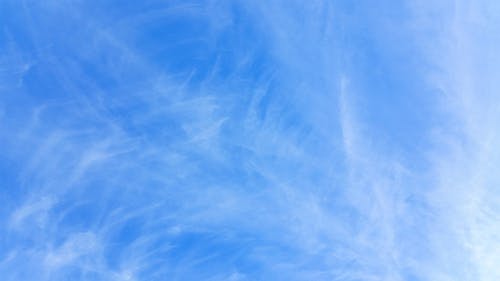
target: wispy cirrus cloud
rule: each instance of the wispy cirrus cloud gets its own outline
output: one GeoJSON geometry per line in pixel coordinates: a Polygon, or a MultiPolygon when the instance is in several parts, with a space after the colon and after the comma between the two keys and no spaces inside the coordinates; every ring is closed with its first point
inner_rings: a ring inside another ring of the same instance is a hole
{"type": "Polygon", "coordinates": [[[0,275],[6,280],[448,280],[496,280],[498,227],[495,124],[497,120],[496,69],[496,4],[485,1],[428,3],[381,1],[375,9],[370,2],[320,1],[222,2],[218,1],[146,1],[119,5],[114,1],[20,1],[6,1],[0,5],[3,30],[0,37],[0,155],[1,205],[0,275]]]}

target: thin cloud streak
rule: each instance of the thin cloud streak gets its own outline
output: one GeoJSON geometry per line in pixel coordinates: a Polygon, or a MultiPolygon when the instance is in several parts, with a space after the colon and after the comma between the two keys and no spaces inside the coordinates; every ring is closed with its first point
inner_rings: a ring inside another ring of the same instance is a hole
{"type": "Polygon", "coordinates": [[[5,1],[0,17],[6,31],[0,35],[0,101],[0,179],[5,200],[0,198],[0,276],[8,280],[497,280],[500,273],[494,267],[500,257],[494,246],[498,244],[499,198],[495,170],[497,159],[497,106],[496,32],[499,25],[492,12],[500,8],[484,0],[471,3],[456,1],[437,4],[380,2],[376,10],[368,2],[328,1],[287,1],[223,3],[219,1],[148,1],[120,6],[115,2],[49,1],[45,3],[5,1]],[[427,42],[437,36],[436,47],[427,42]]]}

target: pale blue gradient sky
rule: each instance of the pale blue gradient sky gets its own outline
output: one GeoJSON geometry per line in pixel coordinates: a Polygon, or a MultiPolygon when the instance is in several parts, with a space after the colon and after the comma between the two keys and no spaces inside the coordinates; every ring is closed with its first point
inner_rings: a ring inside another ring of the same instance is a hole
{"type": "Polygon", "coordinates": [[[142,1],[0,0],[0,280],[263,280],[500,281],[500,75],[500,4],[492,0],[463,1],[287,1],[201,1],[147,0],[142,1]]]}

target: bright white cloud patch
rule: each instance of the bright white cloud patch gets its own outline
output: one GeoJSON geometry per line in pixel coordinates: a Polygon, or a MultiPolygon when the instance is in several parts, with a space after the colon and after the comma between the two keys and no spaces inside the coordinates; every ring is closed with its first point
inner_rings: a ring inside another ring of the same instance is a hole
{"type": "Polygon", "coordinates": [[[444,280],[500,280],[500,241],[500,149],[498,125],[500,121],[499,64],[500,5],[492,1],[443,1],[436,3],[417,1],[378,1],[376,7],[371,1],[127,1],[7,1],[0,2],[0,280],[444,280]]]}

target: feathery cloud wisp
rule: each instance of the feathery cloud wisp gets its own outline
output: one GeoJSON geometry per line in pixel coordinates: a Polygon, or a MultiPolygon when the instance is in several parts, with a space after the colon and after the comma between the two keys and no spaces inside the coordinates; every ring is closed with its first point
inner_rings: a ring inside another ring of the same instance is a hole
{"type": "Polygon", "coordinates": [[[0,3],[0,178],[0,277],[7,280],[498,280],[500,273],[495,266],[500,260],[499,238],[498,139],[498,63],[499,5],[489,1],[446,1],[438,3],[379,1],[376,8],[367,1],[270,1],[266,2],[180,1],[147,1],[124,3],[113,1],[6,1],[0,3]]]}

